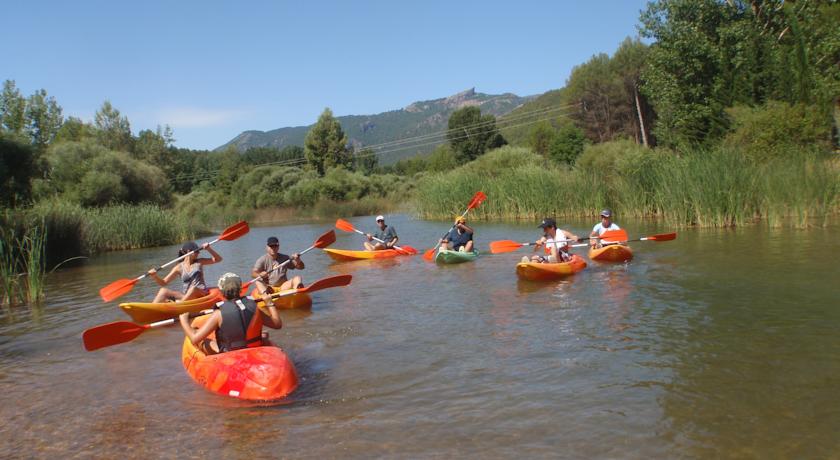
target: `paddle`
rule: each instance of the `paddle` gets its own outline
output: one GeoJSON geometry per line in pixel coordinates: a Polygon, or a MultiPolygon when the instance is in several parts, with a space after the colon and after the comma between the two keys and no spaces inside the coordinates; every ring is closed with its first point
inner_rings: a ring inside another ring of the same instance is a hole
{"type": "MultiPolygon", "coordinates": [[[[510,240],[502,240],[500,241],[495,241],[490,243],[490,252],[493,254],[511,252],[516,250],[523,246],[535,246],[536,242],[522,243],[510,240]]],[[[617,243],[625,241],[627,238],[627,234],[625,230],[621,229],[619,230],[613,230],[605,232],[599,237],[587,237],[579,238],[579,240],[587,240],[595,238],[611,243],[617,243]]],[[[572,245],[571,247],[587,246],[589,244],[584,244],[582,245],[572,245]]]]}
{"type": "MultiPolygon", "coordinates": [[[[149,274],[145,273],[134,279],[122,279],[115,281],[99,290],[100,295],[105,302],[114,300],[131,291],[136,283],[149,274]]],[[[249,228],[247,222],[241,221],[225,229],[220,236],[207,244],[213,244],[221,240],[230,241],[236,239],[249,232],[249,228]]],[[[200,250],[192,251],[164,264],[156,269],[159,270],[175,263],[185,258],[189,255],[200,250]]]]}
{"type": "MultiPolygon", "coordinates": [[[[478,207],[488,197],[481,191],[479,191],[474,194],[466,210],[461,215],[461,217],[465,217],[468,212],[472,209],[478,207]]],[[[433,261],[435,253],[441,242],[438,242],[434,247],[426,251],[423,256],[425,260],[429,261],[433,261]]],[[[457,224],[457,219],[456,223],[445,233],[439,238],[439,240],[445,237],[451,232],[451,230],[455,228],[457,224]]]]}
{"type": "MultiPolygon", "coordinates": [[[[614,241],[614,239],[606,240],[605,243],[610,244],[616,244],[639,241],[668,241],[676,239],[678,233],[674,232],[672,233],[660,234],[629,240],[623,239],[619,241],[614,241]]],[[[572,247],[579,247],[588,246],[588,244],[579,244],[575,245],[570,246],[572,247]]],[[[607,233],[609,232],[605,232],[604,235],[607,233]]]]}
{"type": "MultiPolygon", "coordinates": [[[[336,240],[336,236],[334,230],[331,230],[318,237],[311,246],[299,253],[300,256],[310,251],[315,248],[319,248],[322,249],[329,246],[336,240]]],[[[257,277],[247,282],[242,285],[242,295],[244,295],[247,290],[248,286],[254,282],[258,281],[261,277],[257,277]]],[[[287,264],[291,262],[291,258],[271,269],[268,273],[270,273],[283,267],[287,264]]]]}
{"type": "MultiPolygon", "coordinates": [[[[351,223],[347,221],[342,219],[338,219],[335,224],[336,228],[346,232],[355,232],[366,236],[365,233],[355,228],[351,223]]],[[[402,247],[394,245],[393,249],[408,255],[415,255],[418,251],[414,248],[410,246],[406,246],[402,247]]],[[[373,237],[372,239],[378,242],[385,244],[383,240],[373,237]]]]}
{"type": "MultiPolygon", "coordinates": [[[[179,320],[178,317],[143,325],[125,321],[114,322],[101,325],[85,330],[82,335],[83,343],[86,350],[91,351],[131,341],[142,333],[152,329],[174,324],[179,320]]],[[[270,294],[272,299],[308,292],[312,292],[333,287],[344,286],[350,284],[353,275],[339,275],[319,280],[307,287],[270,294]]],[[[205,310],[189,315],[193,317],[211,313],[214,310],[205,310]]]]}

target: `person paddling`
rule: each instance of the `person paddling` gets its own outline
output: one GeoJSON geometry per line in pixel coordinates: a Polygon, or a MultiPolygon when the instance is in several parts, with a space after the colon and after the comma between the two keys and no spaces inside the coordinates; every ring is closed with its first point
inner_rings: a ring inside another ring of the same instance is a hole
{"type": "Polygon", "coordinates": [[[455,223],[455,227],[451,230],[447,236],[440,240],[440,248],[456,251],[467,252],[472,252],[474,244],[473,238],[474,236],[474,230],[466,224],[466,218],[463,216],[457,216],[455,223]]]}
{"type": "Polygon", "coordinates": [[[179,251],[179,257],[189,253],[185,259],[174,266],[164,278],[158,277],[156,268],[150,269],[147,273],[158,285],[162,286],[155,297],[152,303],[160,303],[170,300],[187,300],[204,296],[208,294],[204,279],[203,266],[217,263],[222,261],[222,257],[206,242],[200,248],[195,242],[191,241],[184,244],[179,251]],[[169,283],[179,274],[183,283],[182,291],[177,291],[166,288],[169,283]],[[212,258],[198,258],[199,253],[202,249],[207,251],[212,258]]]}
{"type": "Polygon", "coordinates": [[[611,209],[603,209],[600,214],[601,222],[595,225],[590,235],[590,246],[594,248],[598,248],[602,247],[601,239],[595,238],[607,231],[620,230],[618,225],[611,221],[612,213],[611,209]]]}
{"type": "Polygon", "coordinates": [[[364,242],[365,249],[369,251],[391,249],[396,245],[399,239],[394,227],[386,225],[384,216],[380,215],[376,217],[376,222],[379,230],[372,234],[368,233],[366,235],[368,241],[364,242]],[[375,241],[374,238],[375,238],[384,242],[375,241]]]}
{"type": "Polygon", "coordinates": [[[572,259],[568,252],[568,241],[579,241],[579,237],[572,233],[562,229],[558,229],[554,219],[546,217],[542,221],[538,227],[544,230],[544,235],[535,242],[535,250],[543,246],[547,247],[549,252],[548,258],[540,255],[534,255],[530,259],[524,255],[521,262],[553,263],[566,262],[572,259]]]}
{"type": "Polygon", "coordinates": [[[272,236],[267,239],[266,248],[266,254],[257,259],[252,269],[252,276],[258,279],[256,283],[256,289],[258,293],[274,292],[275,288],[280,290],[295,289],[303,287],[302,276],[295,276],[288,280],[287,271],[291,269],[303,270],[305,266],[298,253],[295,253],[290,256],[279,252],[279,241],[277,237],[272,236]]]}
{"type": "Polygon", "coordinates": [[[217,303],[208,320],[197,330],[191,326],[189,313],[181,314],[179,318],[180,324],[186,335],[195,346],[208,354],[221,353],[246,348],[261,346],[267,338],[262,332],[263,325],[279,330],[283,326],[280,316],[269,295],[265,294],[263,298],[268,314],[259,308],[254,298],[240,295],[242,284],[241,278],[233,273],[226,273],[218,280],[218,286],[225,300],[217,303]],[[215,340],[208,339],[209,335],[215,332],[215,340]]]}

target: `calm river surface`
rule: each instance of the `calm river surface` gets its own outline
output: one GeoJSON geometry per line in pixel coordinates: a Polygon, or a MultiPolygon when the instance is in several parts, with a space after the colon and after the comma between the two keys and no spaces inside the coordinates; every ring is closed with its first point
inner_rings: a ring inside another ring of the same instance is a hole
{"type": "MultiPolygon", "coordinates": [[[[183,332],[175,328],[151,331],[128,343],[88,353],[82,348],[81,331],[101,323],[128,319],[116,306],[99,300],[98,289],[118,278],[133,277],[176,256],[177,246],[107,254],[49,276],[46,305],[0,310],[0,458],[63,457],[182,457],[214,455],[224,458],[452,457],[685,458],[840,458],[840,268],[840,228],[771,231],[759,226],[732,230],[680,230],[677,241],[634,243],[636,258],[626,266],[591,263],[586,270],[565,281],[537,284],[516,281],[514,264],[528,250],[480,257],[475,263],[438,267],[417,256],[387,260],[335,263],[319,250],[306,255],[305,281],[346,273],[354,275],[351,286],[315,292],[312,311],[282,311],[285,329],[271,332],[296,364],[301,384],[285,405],[259,408],[211,394],[192,382],[179,363],[183,332]]],[[[253,229],[239,240],[214,245],[225,261],[205,269],[211,284],[226,270],[246,275],[270,235],[279,235],[283,253],[304,249],[329,226],[315,224],[253,229]]],[[[404,243],[425,250],[449,225],[395,216],[391,219],[404,243]]],[[[539,235],[535,224],[476,224],[478,248],[486,252],[490,240],[532,241],[539,235]]],[[[620,221],[633,237],[670,231],[657,223],[620,221]]],[[[121,301],[151,300],[158,286],[144,278],[121,301]]],[[[360,249],[362,237],[337,231],[336,248],[360,249]]],[[[373,218],[350,219],[357,228],[373,230],[373,218]]],[[[564,225],[582,236],[594,221],[564,225]]]]}

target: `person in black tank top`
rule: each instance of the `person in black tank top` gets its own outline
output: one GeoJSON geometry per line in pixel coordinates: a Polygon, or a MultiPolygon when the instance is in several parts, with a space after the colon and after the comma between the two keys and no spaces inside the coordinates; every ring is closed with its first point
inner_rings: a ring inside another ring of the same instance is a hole
{"type": "Polygon", "coordinates": [[[179,318],[181,326],[187,336],[194,345],[202,349],[206,353],[215,353],[231,351],[249,347],[262,345],[262,324],[275,329],[281,329],[282,323],[279,314],[271,299],[270,295],[266,294],[262,299],[265,303],[268,313],[258,307],[256,301],[248,296],[241,296],[241,279],[238,275],[231,273],[226,273],[219,279],[218,286],[225,299],[217,304],[214,312],[210,314],[210,318],[197,330],[191,326],[189,313],[182,314],[179,318]],[[208,336],[215,331],[216,340],[209,340],[208,336]]]}

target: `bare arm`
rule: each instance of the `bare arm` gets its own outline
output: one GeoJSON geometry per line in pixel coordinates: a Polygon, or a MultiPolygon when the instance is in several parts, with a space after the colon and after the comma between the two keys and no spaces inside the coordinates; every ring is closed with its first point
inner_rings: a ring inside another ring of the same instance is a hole
{"type": "Polygon", "coordinates": [[[204,265],[209,265],[217,263],[223,260],[222,256],[217,253],[210,245],[209,243],[204,243],[201,248],[204,249],[211,255],[211,258],[202,258],[198,259],[198,262],[204,265]]]}
{"type": "Polygon", "coordinates": [[[210,318],[202,325],[200,329],[194,329],[189,323],[189,313],[184,313],[179,316],[180,324],[186,335],[194,346],[199,346],[202,341],[218,328],[221,324],[221,312],[217,310],[212,313],[210,318]]]}

